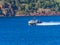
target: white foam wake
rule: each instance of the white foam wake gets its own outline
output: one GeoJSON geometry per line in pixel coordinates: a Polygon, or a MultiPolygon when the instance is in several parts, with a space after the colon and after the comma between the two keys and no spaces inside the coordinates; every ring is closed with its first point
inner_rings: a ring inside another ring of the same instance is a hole
{"type": "Polygon", "coordinates": [[[45,22],[41,23],[37,23],[36,25],[40,26],[44,26],[53,25],[60,25],[60,22],[45,22]]]}

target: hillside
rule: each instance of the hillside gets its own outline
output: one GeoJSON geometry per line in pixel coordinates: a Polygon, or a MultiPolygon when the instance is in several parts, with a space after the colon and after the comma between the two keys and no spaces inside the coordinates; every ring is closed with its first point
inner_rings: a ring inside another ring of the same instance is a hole
{"type": "Polygon", "coordinates": [[[4,1],[6,0],[2,1],[2,0],[0,1],[0,5],[3,5],[1,6],[0,7],[3,7],[1,9],[5,15],[7,15],[5,13],[6,11],[10,13],[7,13],[8,16],[14,15],[15,17],[15,15],[22,16],[26,16],[31,15],[32,16],[37,15],[41,16],[39,15],[51,15],[49,14],[54,15],[60,15],[60,0],[8,0],[4,1]],[[6,8],[7,6],[7,10],[6,8]],[[10,9],[12,10],[9,10],[10,9]],[[5,11],[3,11],[3,10],[4,10],[5,11]]]}
{"type": "Polygon", "coordinates": [[[60,2],[60,0],[55,0],[58,2],[60,2]]]}

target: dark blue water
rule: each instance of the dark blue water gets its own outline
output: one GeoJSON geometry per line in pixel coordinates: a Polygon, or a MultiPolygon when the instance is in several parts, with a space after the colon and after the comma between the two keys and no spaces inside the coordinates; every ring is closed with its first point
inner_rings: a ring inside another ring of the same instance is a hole
{"type": "MultiPolygon", "coordinates": [[[[28,23],[29,20],[34,18],[34,17],[4,17],[0,18],[0,45],[60,45],[60,26],[56,25],[58,26],[29,26],[28,23]]],[[[35,17],[37,19],[41,20],[42,21],[46,21],[47,22],[52,21],[57,22],[55,21],[60,22],[60,17],[58,16],[52,16],[48,17],[50,16],[44,16],[46,17],[40,16],[42,17],[35,17]]]]}

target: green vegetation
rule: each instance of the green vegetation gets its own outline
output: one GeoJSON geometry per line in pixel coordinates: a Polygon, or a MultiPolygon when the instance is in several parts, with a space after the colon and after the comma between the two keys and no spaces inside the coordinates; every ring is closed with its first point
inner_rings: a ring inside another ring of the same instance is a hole
{"type": "Polygon", "coordinates": [[[60,0],[55,0],[58,2],[60,2],[60,0]]]}
{"type": "MultiPolygon", "coordinates": [[[[8,2],[8,3],[12,2],[13,3],[15,1],[15,4],[18,8],[19,12],[23,13],[28,12],[34,12],[35,11],[36,13],[39,8],[47,9],[48,8],[52,10],[53,11],[60,11],[59,7],[60,9],[60,2],[59,4],[60,0],[6,0],[7,1],[3,0],[3,2],[8,2]]],[[[1,1],[0,0],[0,2],[1,2],[1,1]]]]}

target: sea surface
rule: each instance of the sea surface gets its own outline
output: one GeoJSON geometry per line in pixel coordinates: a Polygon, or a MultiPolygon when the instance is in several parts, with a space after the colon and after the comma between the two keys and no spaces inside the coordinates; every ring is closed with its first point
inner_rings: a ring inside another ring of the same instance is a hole
{"type": "Polygon", "coordinates": [[[42,21],[42,22],[46,21],[44,22],[50,22],[51,21],[56,22],[60,22],[60,16],[43,16],[37,17],[39,16],[35,17],[34,16],[32,17],[28,16],[24,17],[23,16],[21,17],[0,17],[0,45],[60,45],[60,25],[52,26],[30,26],[28,25],[28,21],[34,18],[35,18],[42,21]]]}

